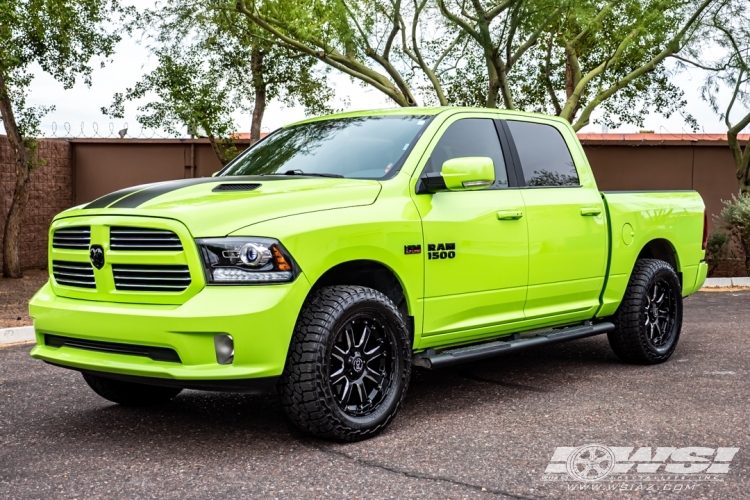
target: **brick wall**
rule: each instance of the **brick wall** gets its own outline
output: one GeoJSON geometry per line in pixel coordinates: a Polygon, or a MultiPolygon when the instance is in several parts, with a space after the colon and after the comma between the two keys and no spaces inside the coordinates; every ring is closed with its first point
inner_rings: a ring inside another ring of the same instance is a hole
{"type": "MultiPolygon", "coordinates": [[[[64,140],[40,140],[38,155],[45,160],[46,164],[32,171],[30,199],[25,212],[19,250],[23,269],[46,267],[47,255],[48,227],[53,217],[61,211],[74,205],[74,177],[71,144],[64,140]]],[[[15,186],[14,154],[6,136],[0,136],[0,262],[2,262],[2,246],[4,229],[15,186]]]]}

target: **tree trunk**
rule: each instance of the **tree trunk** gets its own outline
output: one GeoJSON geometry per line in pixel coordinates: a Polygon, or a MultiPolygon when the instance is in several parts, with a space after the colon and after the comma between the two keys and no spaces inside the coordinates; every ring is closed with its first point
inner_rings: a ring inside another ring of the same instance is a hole
{"type": "Polygon", "coordinates": [[[261,127],[266,105],[266,84],[264,76],[264,62],[265,52],[257,47],[253,47],[251,55],[251,69],[255,96],[250,135],[250,139],[251,145],[260,140],[261,127]]]}
{"type": "Polygon", "coordinates": [[[210,144],[217,158],[220,162],[223,167],[229,162],[222,146],[213,134],[207,136],[210,144]]]}
{"type": "Polygon", "coordinates": [[[30,168],[29,155],[17,125],[14,115],[4,75],[0,74],[0,113],[11,146],[15,154],[15,167],[16,179],[14,193],[5,226],[3,244],[3,275],[8,278],[23,278],[19,254],[19,240],[22,218],[29,199],[30,189],[30,168]]]}

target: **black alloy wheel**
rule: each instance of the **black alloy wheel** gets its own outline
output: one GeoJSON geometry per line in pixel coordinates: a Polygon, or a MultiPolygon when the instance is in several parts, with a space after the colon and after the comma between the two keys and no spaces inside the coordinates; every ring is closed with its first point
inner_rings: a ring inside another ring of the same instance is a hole
{"type": "Polygon", "coordinates": [[[340,329],[332,346],[329,370],[329,383],[342,411],[351,416],[362,416],[374,411],[383,400],[393,383],[393,368],[395,364],[394,338],[378,315],[370,313],[359,313],[340,329]]]}
{"type": "Polygon", "coordinates": [[[623,298],[617,310],[611,319],[616,329],[608,334],[609,342],[614,352],[622,361],[639,364],[656,364],[666,361],[673,354],[680,336],[682,321],[682,301],[680,281],[675,271],[669,263],[656,259],[638,259],[636,263],[623,298]]]}
{"type": "Polygon", "coordinates": [[[657,350],[661,350],[670,344],[671,339],[675,334],[674,326],[676,313],[676,301],[674,291],[665,278],[659,278],[653,281],[649,287],[644,306],[644,325],[647,330],[647,337],[652,347],[657,350]]]}
{"type": "Polygon", "coordinates": [[[356,441],[374,436],[383,430],[394,418],[404,398],[410,378],[412,353],[410,335],[400,311],[388,297],[376,290],[360,286],[329,286],[311,293],[298,318],[285,367],[279,385],[283,407],[291,422],[304,432],[319,437],[344,441],[356,441]]]}

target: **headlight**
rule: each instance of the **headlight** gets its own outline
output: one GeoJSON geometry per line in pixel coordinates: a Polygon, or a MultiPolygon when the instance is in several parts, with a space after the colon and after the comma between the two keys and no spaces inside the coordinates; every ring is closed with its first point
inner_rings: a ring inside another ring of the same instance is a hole
{"type": "Polygon", "coordinates": [[[225,238],[205,238],[195,240],[200,251],[208,283],[213,284],[247,284],[280,283],[293,281],[298,273],[296,265],[284,247],[276,239],[257,237],[229,237],[225,238]]]}

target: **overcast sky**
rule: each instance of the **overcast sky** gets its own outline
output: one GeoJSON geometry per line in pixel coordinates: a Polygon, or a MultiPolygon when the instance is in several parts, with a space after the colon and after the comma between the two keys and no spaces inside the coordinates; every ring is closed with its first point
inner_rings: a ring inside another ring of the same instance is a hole
{"type": "MultiPolygon", "coordinates": [[[[99,108],[110,105],[113,93],[123,91],[137,82],[141,76],[154,68],[155,61],[149,57],[148,51],[133,39],[127,37],[118,46],[112,62],[104,68],[94,70],[93,84],[90,88],[79,82],[74,88],[66,90],[50,76],[37,69],[28,100],[29,104],[49,105],[54,104],[56,109],[43,118],[41,127],[45,136],[94,136],[96,126],[100,136],[110,135],[110,127],[115,132],[127,126],[129,137],[140,136],[151,137],[154,131],[142,131],[136,119],[136,103],[127,103],[125,120],[112,120],[102,114],[99,108]]],[[[332,72],[330,80],[337,93],[332,107],[353,110],[393,107],[393,103],[380,92],[363,87],[346,76],[332,72]]],[[[686,111],[695,116],[705,133],[726,133],[725,125],[700,97],[698,89],[703,81],[701,70],[691,70],[680,74],[674,81],[684,90],[688,104],[686,111]]],[[[304,118],[304,111],[300,108],[286,108],[278,103],[270,102],[264,118],[263,130],[272,130],[282,125],[304,118]]],[[[681,116],[675,115],[668,119],[658,114],[646,117],[644,128],[664,133],[690,132],[681,116]]],[[[249,131],[251,119],[249,114],[237,114],[235,118],[240,131],[249,131]]],[[[153,4],[152,0],[130,0],[135,5],[142,9],[153,4]]],[[[637,127],[627,125],[615,131],[622,132],[637,132],[637,127]]],[[[589,125],[584,131],[601,132],[601,125],[589,125]]]]}

